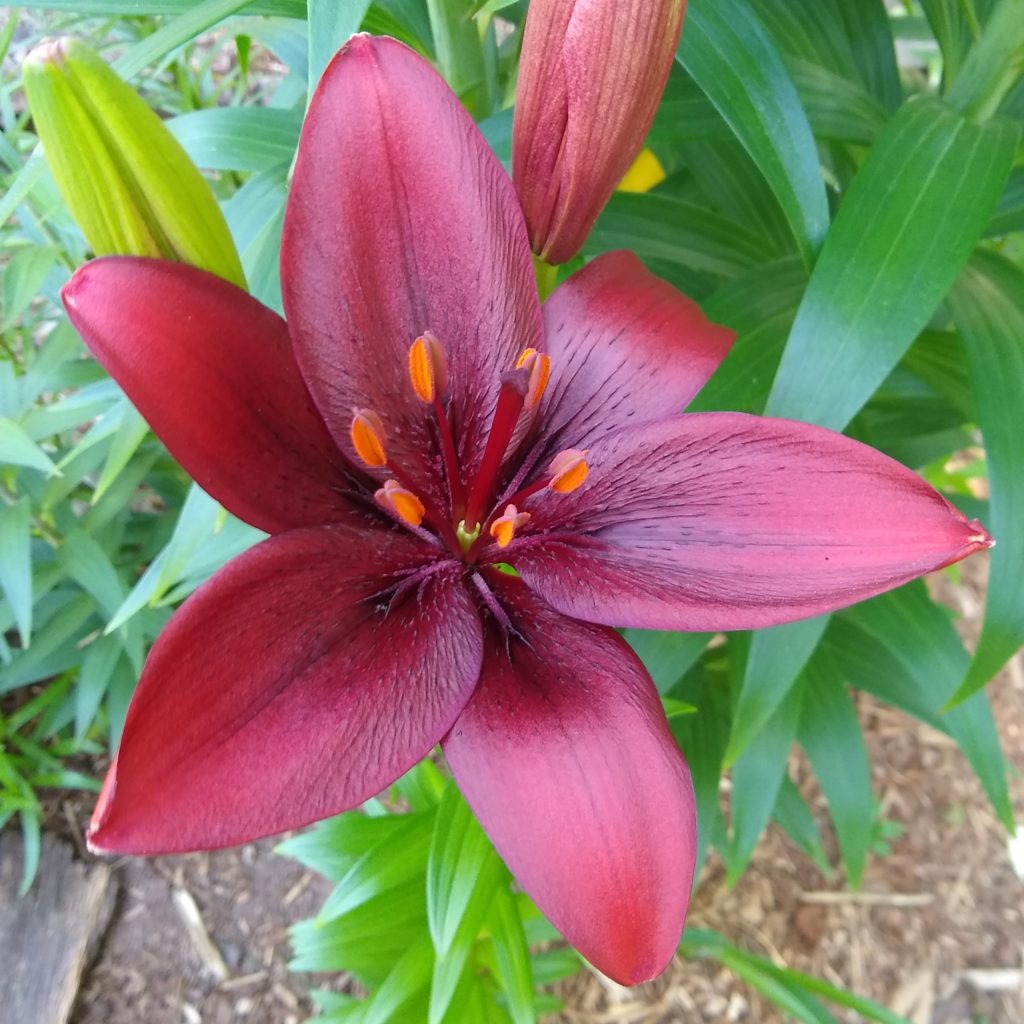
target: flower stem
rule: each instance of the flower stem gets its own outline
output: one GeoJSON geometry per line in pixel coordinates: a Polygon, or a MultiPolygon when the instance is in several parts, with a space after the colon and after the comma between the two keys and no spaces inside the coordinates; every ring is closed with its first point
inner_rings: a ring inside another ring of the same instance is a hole
{"type": "Polygon", "coordinates": [[[539,257],[533,256],[533,262],[539,297],[543,303],[554,290],[557,283],[558,267],[548,263],[539,257]]]}

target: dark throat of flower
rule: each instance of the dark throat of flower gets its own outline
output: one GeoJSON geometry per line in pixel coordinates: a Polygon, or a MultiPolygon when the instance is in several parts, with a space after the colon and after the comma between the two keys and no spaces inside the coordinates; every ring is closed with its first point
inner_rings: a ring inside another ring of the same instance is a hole
{"type": "Polygon", "coordinates": [[[429,330],[415,340],[409,348],[409,377],[412,390],[434,419],[450,502],[450,516],[422,496],[404,469],[389,458],[385,425],[374,409],[354,409],[350,438],[358,458],[371,469],[386,469],[390,476],[374,495],[376,502],[393,517],[418,533],[426,523],[463,560],[471,565],[490,539],[505,549],[533,517],[519,506],[544,489],[565,494],[579,487],[587,477],[586,452],[571,449],[559,453],[549,465],[547,474],[516,492],[512,497],[495,507],[496,490],[525,414],[533,413],[543,397],[550,374],[550,357],[528,347],[517,360],[516,366],[501,375],[497,401],[479,465],[469,481],[461,474],[456,441],[444,399],[448,386],[448,363],[445,348],[429,330]]]}

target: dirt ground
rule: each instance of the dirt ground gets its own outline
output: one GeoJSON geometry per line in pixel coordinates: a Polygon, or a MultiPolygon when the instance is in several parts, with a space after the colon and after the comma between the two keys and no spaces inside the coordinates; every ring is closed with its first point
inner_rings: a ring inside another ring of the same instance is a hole
{"type": "MultiPolygon", "coordinates": [[[[724,890],[722,865],[713,857],[704,870],[689,922],[718,930],[743,948],[870,996],[919,1024],[1019,1024],[1024,1021],[1024,883],[1012,870],[1005,835],[959,751],[947,738],[862,695],[859,700],[884,817],[904,826],[887,856],[873,858],[858,896],[845,892],[839,875],[829,883],[781,833],[771,831],[761,843],[749,871],[733,891],[724,890]]],[[[110,926],[80,989],[72,1024],[297,1024],[309,1015],[308,988],[328,980],[288,973],[287,925],[313,914],[330,890],[327,882],[274,853],[271,841],[234,850],[176,858],[125,860],[113,865],[119,891],[110,926]]],[[[677,1022],[776,1022],[778,1014],[729,973],[712,964],[679,962],[654,984],[628,991],[586,972],[564,984],[559,993],[567,1002],[560,1024],[673,1024],[677,1022]]],[[[1020,655],[990,689],[1007,755],[1013,767],[1012,787],[1018,819],[1024,822],[1024,669],[1020,655]]],[[[86,856],[80,840],[89,802],[63,799],[53,805],[49,829],[86,856]]],[[[977,632],[983,565],[960,588],[943,590],[963,614],[967,633],[977,632]]],[[[795,756],[790,771],[823,819],[825,808],[804,763],[795,756]]]]}

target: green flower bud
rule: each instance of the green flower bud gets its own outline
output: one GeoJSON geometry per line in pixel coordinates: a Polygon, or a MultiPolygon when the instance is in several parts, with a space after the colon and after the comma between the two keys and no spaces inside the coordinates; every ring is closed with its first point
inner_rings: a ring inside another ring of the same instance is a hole
{"type": "Polygon", "coordinates": [[[244,274],[228,227],[210,186],[156,114],[100,57],[78,40],[59,40],[41,44],[25,60],[23,78],[36,129],[57,185],[95,255],[119,254],[161,258],[197,266],[245,288],[244,274]]]}

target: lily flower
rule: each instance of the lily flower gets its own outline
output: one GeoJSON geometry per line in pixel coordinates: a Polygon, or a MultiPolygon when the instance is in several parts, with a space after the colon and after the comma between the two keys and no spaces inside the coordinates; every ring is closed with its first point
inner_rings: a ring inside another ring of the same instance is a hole
{"type": "Polygon", "coordinates": [[[281,268],[287,322],[236,287],[199,269],[157,260],[109,256],[80,268],[64,292],[70,316],[89,346],[193,477],[231,512],[272,535],[220,570],[177,611],[149,655],[88,834],[95,851],[152,854],[221,847],[292,829],[359,805],[441,744],[462,792],[520,883],[584,956],[621,983],[649,980],[667,964],[680,938],[694,869],[695,817],[690,777],[648,673],[611,625],[707,630],[759,627],[817,613],[872,595],[984,547],[989,538],[910,471],[865,446],[813,426],[733,414],[679,415],[727,352],[733,337],[628,253],[606,254],[567,280],[541,309],[522,214],[512,184],[456,98],[426,62],[394,40],[354,36],[322,78],[304,126],[286,213],[281,268]]]}
{"type": "Polygon", "coordinates": [[[566,263],[580,250],[593,224],[637,156],[652,125],[674,61],[684,17],[684,0],[531,0],[527,15],[517,88],[512,151],[513,178],[524,210],[533,251],[548,264],[566,263]]]}

